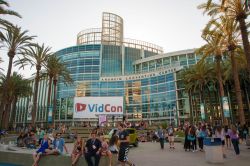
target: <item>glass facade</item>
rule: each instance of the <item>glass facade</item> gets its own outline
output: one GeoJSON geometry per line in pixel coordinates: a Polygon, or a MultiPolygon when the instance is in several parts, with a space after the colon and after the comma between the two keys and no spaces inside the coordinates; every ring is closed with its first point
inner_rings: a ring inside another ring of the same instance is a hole
{"type": "MultiPolygon", "coordinates": [[[[77,37],[77,45],[57,51],[56,55],[60,57],[62,61],[66,63],[67,67],[74,82],[73,85],[65,85],[61,77],[59,79],[57,89],[57,110],[55,114],[55,122],[70,122],[77,119],[73,119],[73,103],[74,97],[95,96],[124,96],[124,113],[130,118],[138,120],[138,113],[142,118],[156,120],[168,120],[174,115],[174,111],[178,112],[178,118],[183,120],[188,118],[188,101],[179,77],[179,71],[184,67],[195,64],[199,58],[194,54],[194,50],[187,50],[163,54],[162,48],[154,44],[132,39],[123,39],[123,22],[122,18],[111,13],[104,13],[103,17],[102,28],[93,29],[80,32],[77,37]]],[[[40,83],[39,94],[39,109],[37,119],[46,122],[47,109],[46,100],[47,86],[43,83],[40,83]]],[[[19,115],[23,114],[22,109],[26,110],[28,104],[20,100],[18,103],[19,115]]],[[[17,117],[16,122],[26,122],[25,118],[19,120],[17,117]]]]}

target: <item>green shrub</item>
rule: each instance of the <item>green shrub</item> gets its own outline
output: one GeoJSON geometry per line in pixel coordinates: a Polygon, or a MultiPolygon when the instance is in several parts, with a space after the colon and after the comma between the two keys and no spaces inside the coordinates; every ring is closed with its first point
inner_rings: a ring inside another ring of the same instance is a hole
{"type": "Polygon", "coordinates": [[[178,137],[185,137],[185,133],[182,131],[176,131],[175,133],[176,137],[178,134],[178,137]]]}

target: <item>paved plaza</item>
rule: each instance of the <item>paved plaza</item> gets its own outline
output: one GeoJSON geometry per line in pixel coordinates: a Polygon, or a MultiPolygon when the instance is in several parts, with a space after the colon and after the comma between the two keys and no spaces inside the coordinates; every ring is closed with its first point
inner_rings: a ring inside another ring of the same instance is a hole
{"type": "Polygon", "coordinates": [[[237,166],[249,166],[250,164],[250,149],[249,149],[244,145],[240,146],[241,153],[239,157],[234,154],[233,148],[227,149],[226,151],[227,157],[225,160],[224,164],[212,164],[206,163],[205,158],[205,152],[185,152],[182,144],[178,143],[175,150],[171,150],[168,148],[168,144],[165,144],[165,149],[163,150],[160,149],[160,144],[158,143],[140,143],[139,147],[137,148],[131,148],[130,152],[129,153],[129,159],[134,162],[135,162],[137,166],[209,166],[214,165],[237,166]]]}
{"type": "MultiPolygon", "coordinates": [[[[144,143],[140,143],[138,147],[131,147],[129,154],[129,159],[134,162],[138,166],[210,166],[214,165],[233,166],[250,166],[250,149],[247,149],[246,145],[240,145],[241,154],[238,156],[235,155],[233,148],[226,149],[227,158],[225,159],[223,164],[210,164],[205,161],[205,152],[199,152],[201,151],[193,152],[185,152],[183,148],[183,144],[179,143],[176,143],[176,149],[170,150],[167,143],[165,143],[165,149],[163,150],[160,149],[160,143],[155,143],[148,142],[144,143]]],[[[14,153],[31,154],[36,150],[22,149],[18,148],[18,150],[14,153]]],[[[69,152],[72,152],[73,144],[71,143],[67,145],[69,152]]],[[[65,154],[68,156],[71,154],[65,154]]],[[[32,158],[30,157],[29,161],[32,158]]]]}

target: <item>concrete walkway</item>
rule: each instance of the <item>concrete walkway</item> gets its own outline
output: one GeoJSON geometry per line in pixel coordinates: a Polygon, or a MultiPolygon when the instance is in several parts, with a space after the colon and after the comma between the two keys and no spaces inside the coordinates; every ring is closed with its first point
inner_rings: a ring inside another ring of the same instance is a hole
{"type": "MultiPolygon", "coordinates": [[[[134,162],[138,166],[209,166],[213,165],[234,166],[250,166],[250,150],[244,145],[240,145],[240,150],[241,154],[238,156],[235,155],[233,148],[226,149],[227,158],[225,159],[223,164],[212,164],[206,163],[205,158],[205,152],[199,152],[201,151],[193,152],[185,152],[181,143],[176,143],[176,149],[170,150],[167,143],[165,143],[165,149],[163,150],[160,149],[160,143],[150,143],[140,143],[138,148],[134,148],[136,147],[131,147],[129,154],[129,160],[134,162]]],[[[31,159],[31,154],[36,150],[22,149],[18,148],[18,150],[13,152],[14,153],[30,154],[31,159]]],[[[68,149],[71,154],[72,149],[73,144],[67,144],[68,149]]],[[[100,165],[103,166],[105,165],[100,165]]]]}
{"type": "Polygon", "coordinates": [[[235,155],[233,148],[226,149],[226,153],[227,157],[224,161],[226,161],[222,164],[212,164],[206,163],[205,158],[205,152],[199,152],[201,151],[193,152],[185,152],[183,148],[183,145],[179,143],[176,144],[176,149],[174,150],[170,150],[168,146],[169,145],[165,143],[165,149],[163,150],[160,149],[160,144],[158,143],[140,143],[138,148],[131,148],[129,154],[129,160],[133,161],[137,166],[209,166],[214,165],[237,166],[249,166],[250,164],[250,149],[249,149],[244,145],[240,145],[241,154],[238,156],[235,155]]]}

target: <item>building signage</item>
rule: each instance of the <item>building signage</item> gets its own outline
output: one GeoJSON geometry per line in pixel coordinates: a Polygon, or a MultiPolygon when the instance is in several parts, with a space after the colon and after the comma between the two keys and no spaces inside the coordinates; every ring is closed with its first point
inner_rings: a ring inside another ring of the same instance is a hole
{"type": "Polygon", "coordinates": [[[204,120],[205,120],[205,113],[204,104],[202,102],[200,105],[201,115],[201,119],[204,120]]]}
{"type": "Polygon", "coordinates": [[[74,112],[73,117],[76,118],[97,118],[97,116],[102,115],[122,115],[123,113],[123,97],[75,97],[74,100],[74,112]]]}
{"type": "Polygon", "coordinates": [[[222,103],[223,107],[224,117],[228,118],[229,116],[230,118],[230,112],[229,107],[228,98],[224,96],[223,98],[222,96],[222,103]]]}
{"type": "Polygon", "coordinates": [[[27,121],[31,121],[32,119],[32,113],[33,103],[31,100],[28,105],[27,117],[27,121]]]}
{"type": "Polygon", "coordinates": [[[49,106],[48,113],[48,123],[51,123],[52,121],[52,117],[53,107],[51,106],[49,106]]]}
{"type": "Polygon", "coordinates": [[[138,74],[134,74],[125,76],[111,77],[100,77],[100,81],[118,81],[135,80],[140,79],[149,78],[162,75],[167,75],[165,74],[176,72],[176,71],[181,69],[183,67],[174,67],[170,68],[166,69],[166,68],[152,72],[142,73],[138,74]]]}

